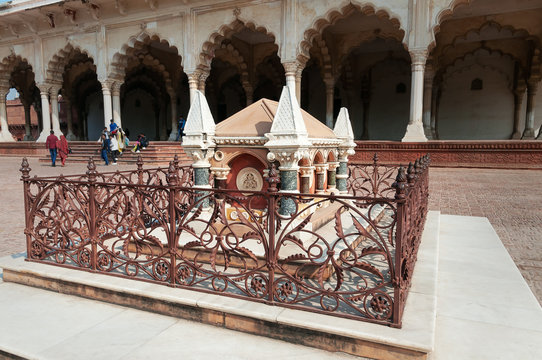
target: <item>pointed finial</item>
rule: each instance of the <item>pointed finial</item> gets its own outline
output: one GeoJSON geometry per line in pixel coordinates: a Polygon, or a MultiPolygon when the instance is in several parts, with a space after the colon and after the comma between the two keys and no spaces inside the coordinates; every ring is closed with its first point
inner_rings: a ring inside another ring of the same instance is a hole
{"type": "Polygon", "coordinates": [[[166,176],[166,179],[169,185],[174,186],[175,186],[178,184],[178,180],[177,169],[173,160],[169,164],[168,172],[166,176]]]}
{"type": "Polygon", "coordinates": [[[404,199],[406,197],[405,193],[407,185],[407,177],[405,173],[405,170],[403,166],[402,166],[398,168],[398,173],[396,177],[396,181],[392,184],[392,187],[396,189],[396,192],[395,199],[400,200],[404,199]]]}
{"type": "Polygon", "coordinates": [[[138,155],[137,162],[136,160],[137,169],[138,171],[142,171],[143,169],[143,165],[144,163],[141,155],[138,155]]]}
{"type": "Polygon", "coordinates": [[[268,191],[271,192],[276,192],[278,191],[277,186],[278,183],[280,183],[280,177],[277,172],[276,169],[275,164],[273,163],[270,168],[267,179],[269,186],[268,191]]]}
{"type": "Polygon", "coordinates": [[[179,158],[177,154],[175,154],[174,157],[173,162],[176,170],[180,169],[179,168],[179,158]]]}
{"type": "Polygon", "coordinates": [[[21,180],[24,180],[22,181],[29,179],[30,177],[29,172],[30,174],[31,169],[29,166],[29,164],[26,157],[24,157],[22,161],[20,170],[19,170],[22,174],[21,180]]]}
{"type": "Polygon", "coordinates": [[[89,160],[87,165],[87,169],[88,169],[86,173],[87,176],[89,181],[92,182],[96,181],[97,174],[96,167],[95,163],[92,156],[88,158],[90,159],[89,160]]]}
{"type": "Polygon", "coordinates": [[[377,166],[378,160],[378,154],[376,153],[374,153],[373,160],[374,166],[377,166]]]}
{"type": "Polygon", "coordinates": [[[410,184],[414,183],[414,181],[416,177],[416,171],[413,163],[411,162],[410,161],[407,171],[407,175],[408,183],[410,184]]]}

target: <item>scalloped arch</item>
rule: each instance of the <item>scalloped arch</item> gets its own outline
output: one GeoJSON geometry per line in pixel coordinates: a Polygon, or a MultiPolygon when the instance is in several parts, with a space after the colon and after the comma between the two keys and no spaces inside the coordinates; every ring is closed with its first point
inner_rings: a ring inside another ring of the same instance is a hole
{"type": "Polygon", "coordinates": [[[313,22],[304,32],[304,37],[298,47],[298,60],[304,64],[310,57],[310,49],[314,41],[319,39],[327,27],[334,24],[339,20],[343,19],[358,11],[366,15],[375,15],[381,19],[389,20],[399,32],[400,36],[399,42],[404,39],[405,32],[400,23],[398,16],[393,14],[390,8],[382,7],[377,7],[369,2],[362,3],[355,1],[343,2],[344,5],[338,6],[328,10],[323,16],[316,18],[313,22]]]}
{"type": "Polygon", "coordinates": [[[48,63],[46,68],[47,80],[62,82],[62,77],[66,66],[76,53],[87,55],[85,56],[94,63],[92,56],[89,55],[89,51],[77,45],[75,45],[70,42],[68,42],[64,47],[56,52],[48,63]]]}
{"type": "Polygon", "coordinates": [[[279,47],[279,45],[275,43],[276,37],[274,33],[261,26],[257,26],[254,22],[250,21],[244,22],[238,19],[236,19],[227,25],[223,25],[209,36],[207,40],[203,43],[199,58],[199,62],[196,68],[201,71],[209,71],[211,62],[214,57],[215,50],[221,46],[223,40],[230,38],[235,33],[239,32],[245,28],[257,32],[270,36],[277,47],[279,47]]]}
{"type": "Polygon", "coordinates": [[[451,43],[444,46],[441,53],[443,54],[451,48],[455,47],[460,40],[466,40],[470,34],[474,34],[481,35],[484,30],[491,28],[495,28],[500,32],[506,31],[510,31],[514,35],[523,35],[527,39],[535,39],[535,37],[531,36],[526,29],[522,28],[517,28],[511,25],[503,25],[493,20],[488,20],[481,25],[476,27],[467,28],[465,32],[461,35],[454,37],[451,43]]]}
{"type": "MultiPolygon", "coordinates": [[[[430,53],[436,46],[436,39],[441,30],[441,25],[446,21],[452,17],[454,13],[458,8],[465,7],[471,4],[473,0],[452,0],[447,8],[442,9],[436,17],[436,22],[431,32],[432,40],[428,47],[430,53]]],[[[526,36],[532,39],[536,39],[540,48],[540,40],[533,36],[524,28],[518,28],[509,24],[503,25],[496,21],[489,20],[478,27],[474,27],[467,29],[464,35],[461,35],[454,38],[451,46],[460,38],[464,36],[466,37],[468,33],[476,30],[481,31],[487,24],[491,23],[497,25],[500,30],[506,29],[510,30],[514,33],[521,32],[525,32],[526,36]]]]}
{"type": "Polygon", "coordinates": [[[511,88],[512,83],[512,79],[505,73],[501,70],[489,64],[483,64],[477,63],[461,66],[461,63],[466,63],[469,58],[475,58],[477,54],[484,52],[491,56],[497,55],[500,57],[508,58],[512,62],[517,61],[517,59],[511,54],[503,52],[499,50],[494,50],[483,48],[479,48],[471,52],[464,54],[463,56],[456,59],[453,62],[440,72],[440,76],[444,84],[448,79],[454,75],[462,73],[474,67],[475,66],[479,66],[485,69],[489,69],[496,72],[505,78],[505,79],[511,88]]]}
{"type": "Polygon", "coordinates": [[[221,44],[219,48],[224,50],[229,57],[223,60],[227,61],[237,68],[241,77],[242,81],[248,81],[249,76],[248,71],[248,66],[242,55],[239,52],[232,44],[224,45],[226,44],[221,44]],[[230,63],[229,59],[233,60],[230,63]]]}
{"type": "Polygon", "coordinates": [[[0,75],[1,73],[0,80],[9,81],[11,74],[17,65],[21,63],[26,63],[33,69],[32,64],[25,58],[19,55],[13,53],[3,58],[0,62],[0,75]]]}
{"type": "MultiPolygon", "coordinates": [[[[133,55],[133,54],[136,49],[140,49],[145,45],[153,41],[157,41],[161,44],[164,44],[173,49],[177,52],[178,56],[180,56],[178,49],[175,45],[171,45],[170,41],[166,39],[158,33],[149,33],[146,29],[135,35],[130,37],[126,43],[122,46],[120,50],[113,55],[111,63],[111,69],[109,77],[120,81],[124,79],[128,58],[133,55]]],[[[183,59],[181,56],[181,66],[183,59]]]]}

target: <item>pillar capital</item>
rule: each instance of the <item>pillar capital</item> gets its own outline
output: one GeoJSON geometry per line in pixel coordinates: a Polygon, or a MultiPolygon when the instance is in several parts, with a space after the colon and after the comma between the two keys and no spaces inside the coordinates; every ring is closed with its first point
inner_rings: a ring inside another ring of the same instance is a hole
{"type": "Polygon", "coordinates": [[[540,78],[536,77],[531,77],[527,82],[527,90],[529,94],[535,95],[538,89],[539,81],[540,83],[540,78]]]}
{"type": "Polygon", "coordinates": [[[111,92],[112,87],[114,83],[114,81],[109,79],[105,79],[100,81],[103,93],[104,91],[111,92]]]}
{"type": "Polygon", "coordinates": [[[425,66],[427,58],[427,49],[423,48],[419,48],[421,49],[413,49],[409,50],[409,54],[410,52],[412,66],[425,66]]]}
{"type": "Polygon", "coordinates": [[[339,166],[339,162],[328,162],[328,170],[333,171],[335,171],[339,166]]]}
{"type": "Polygon", "coordinates": [[[308,177],[312,176],[313,172],[315,168],[312,166],[303,166],[299,168],[301,178],[302,177],[308,177]]]}
{"type": "Polygon", "coordinates": [[[286,76],[293,76],[295,77],[300,67],[300,65],[299,61],[295,60],[293,61],[289,61],[282,63],[285,71],[286,76]]]}
{"type": "Polygon", "coordinates": [[[215,179],[220,180],[226,180],[229,173],[231,169],[228,167],[211,167],[210,169],[212,174],[214,175],[215,179]]]}
{"type": "Polygon", "coordinates": [[[118,81],[115,81],[111,86],[111,92],[112,96],[120,96],[120,89],[122,85],[122,83],[118,81]]]}
{"type": "Polygon", "coordinates": [[[298,163],[301,159],[308,157],[308,149],[302,149],[298,148],[296,149],[279,149],[271,151],[267,154],[267,158],[269,162],[278,161],[280,165],[279,170],[299,170],[298,163]]]}
{"type": "Polygon", "coordinates": [[[47,83],[38,83],[40,84],[36,84],[36,86],[39,90],[41,95],[43,96],[44,94],[48,96],[49,95],[49,91],[51,87],[51,84],[47,83]]]}
{"type": "Polygon", "coordinates": [[[315,164],[314,166],[317,174],[321,174],[326,172],[328,168],[328,164],[315,164]]]}
{"type": "Polygon", "coordinates": [[[49,91],[51,96],[58,96],[59,91],[61,90],[62,86],[61,84],[52,84],[50,87],[49,91]]]}

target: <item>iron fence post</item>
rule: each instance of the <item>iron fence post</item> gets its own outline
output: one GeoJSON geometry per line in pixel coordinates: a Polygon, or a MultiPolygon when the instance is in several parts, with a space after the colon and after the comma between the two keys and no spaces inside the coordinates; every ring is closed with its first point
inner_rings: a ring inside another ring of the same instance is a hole
{"type": "Polygon", "coordinates": [[[400,166],[396,179],[392,186],[396,189],[396,193],[395,198],[397,203],[396,224],[396,233],[395,244],[396,248],[395,253],[395,259],[392,283],[394,288],[393,312],[392,321],[395,324],[399,325],[401,321],[402,306],[401,291],[402,284],[401,269],[402,264],[404,236],[406,228],[405,219],[405,207],[407,187],[407,179],[404,167],[400,166]]]}
{"type": "Polygon", "coordinates": [[[97,264],[97,243],[96,214],[95,191],[95,186],[97,175],[96,166],[94,162],[93,157],[90,157],[88,162],[86,175],[87,175],[89,190],[89,235],[91,243],[91,259],[90,259],[92,270],[96,272],[97,264]]]}
{"type": "Polygon", "coordinates": [[[138,155],[137,161],[136,163],[137,167],[137,171],[138,181],[137,183],[141,185],[143,182],[143,160],[141,155],[138,155]]]}
{"type": "Polygon", "coordinates": [[[267,180],[269,184],[267,196],[268,198],[268,244],[267,259],[266,259],[269,277],[268,296],[268,302],[273,304],[275,289],[274,278],[275,268],[277,264],[275,249],[275,243],[276,221],[275,212],[277,201],[277,191],[278,193],[277,185],[280,181],[280,177],[277,172],[274,164],[272,164],[268,176],[267,180]]]}
{"type": "Polygon", "coordinates": [[[28,259],[31,249],[31,227],[29,215],[29,181],[31,168],[30,168],[26,157],[24,157],[22,161],[20,171],[22,174],[21,179],[23,182],[24,202],[25,216],[25,231],[26,241],[27,257],[28,259]]]}
{"type": "Polygon", "coordinates": [[[170,227],[168,237],[168,250],[170,257],[170,270],[169,270],[171,286],[175,286],[176,280],[176,214],[175,203],[178,181],[178,168],[175,160],[170,162],[167,177],[169,197],[169,223],[170,227]]]}

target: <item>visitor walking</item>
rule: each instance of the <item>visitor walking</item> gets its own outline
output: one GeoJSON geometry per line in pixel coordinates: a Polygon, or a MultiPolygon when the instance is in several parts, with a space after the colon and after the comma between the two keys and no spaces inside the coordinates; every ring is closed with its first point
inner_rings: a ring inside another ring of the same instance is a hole
{"type": "Polygon", "coordinates": [[[179,141],[179,139],[182,143],[182,139],[184,136],[184,129],[186,124],[186,120],[181,116],[179,120],[178,129],[177,141],[179,141]]]}
{"type": "Polygon", "coordinates": [[[112,156],[112,165],[117,165],[117,162],[119,154],[119,145],[116,136],[111,133],[110,136],[110,148],[112,156]]]}
{"type": "Polygon", "coordinates": [[[69,152],[69,148],[67,140],[63,134],[62,134],[59,139],[57,143],[57,149],[59,158],[60,156],[62,166],[65,166],[65,162],[67,158],[69,152]]]}
{"type": "Polygon", "coordinates": [[[102,134],[101,137],[102,144],[101,145],[101,156],[104,161],[105,161],[105,165],[109,165],[108,156],[108,154],[110,150],[110,141],[108,137],[107,138],[105,134],[102,134]]]}
{"type": "Polygon", "coordinates": [[[52,163],[52,166],[55,167],[56,158],[57,154],[57,143],[59,140],[54,134],[54,130],[51,130],[49,135],[46,140],[46,148],[49,149],[52,163]]]}

